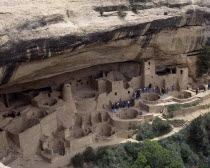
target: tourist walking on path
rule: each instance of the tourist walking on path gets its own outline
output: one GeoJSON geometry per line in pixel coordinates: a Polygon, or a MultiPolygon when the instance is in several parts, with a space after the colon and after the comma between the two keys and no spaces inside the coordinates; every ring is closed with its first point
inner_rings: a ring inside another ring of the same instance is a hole
{"type": "Polygon", "coordinates": [[[199,88],[196,88],[196,96],[198,94],[199,90],[199,88]]]}

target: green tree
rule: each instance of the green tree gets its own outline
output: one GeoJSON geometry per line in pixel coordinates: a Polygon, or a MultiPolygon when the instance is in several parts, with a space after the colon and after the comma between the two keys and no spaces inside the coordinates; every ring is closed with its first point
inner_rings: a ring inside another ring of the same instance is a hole
{"type": "Polygon", "coordinates": [[[131,168],[181,168],[183,167],[182,163],[180,163],[174,159],[173,158],[173,157],[169,151],[158,144],[158,142],[154,141],[146,141],[144,145],[144,148],[142,152],[139,152],[138,157],[134,164],[133,164],[131,168]]]}

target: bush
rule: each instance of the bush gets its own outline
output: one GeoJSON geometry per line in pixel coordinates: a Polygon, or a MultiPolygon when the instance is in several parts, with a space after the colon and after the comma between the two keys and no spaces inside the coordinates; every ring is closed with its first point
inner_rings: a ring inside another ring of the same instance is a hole
{"type": "Polygon", "coordinates": [[[133,162],[133,160],[131,156],[128,156],[128,155],[123,145],[121,145],[116,148],[111,149],[107,148],[103,148],[99,149],[97,153],[96,152],[97,159],[95,163],[100,168],[116,168],[118,167],[123,168],[127,168],[131,166],[133,162]]]}
{"type": "Polygon", "coordinates": [[[136,140],[140,141],[142,140],[151,139],[155,137],[155,133],[153,131],[152,126],[148,123],[146,123],[142,125],[137,128],[138,129],[136,137],[136,140]]]}
{"type": "Polygon", "coordinates": [[[161,119],[158,117],[156,117],[153,121],[152,126],[153,132],[154,132],[156,136],[160,136],[169,132],[172,130],[172,126],[170,125],[168,121],[165,121],[161,119]]]}
{"type": "Polygon", "coordinates": [[[85,151],[83,153],[84,161],[87,162],[93,162],[94,161],[96,156],[95,155],[94,151],[92,147],[87,147],[85,151]]]}
{"type": "Polygon", "coordinates": [[[104,10],[101,6],[99,9],[99,12],[102,17],[104,13],[104,10]]]}
{"type": "Polygon", "coordinates": [[[140,8],[136,5],[133,5],[131,8],[131,9],[134,13],[138,13],[137,12],[139,9],[140,8]]]}
{"type": "Polygon", "coordinates": [[[149,123],[146,123],[137,127],[138,131],[137,130],[136,140],[141,141],[141,140],[152,139],[155,137],[160,136],[169,132],[172,130],[172,126],[170,125],[168,121],[165,121],[157,117],[152,121],[154,122],[150,125],[149,123]]]}
{"type": "Polygon", "coordinates": [[[127,17],[127,12],[123,11],[124,10],[119,10],[118,12],[118,16],[122,17],[123,19],[126,15],[127,17]]]}
{"type": "Polygon", "coordinates": [[[82,168],[84,165],[84,159],[83,155],[79,153],[80,154],[76,154],[71,160],[72,163],[74,167],[82,168]]]}

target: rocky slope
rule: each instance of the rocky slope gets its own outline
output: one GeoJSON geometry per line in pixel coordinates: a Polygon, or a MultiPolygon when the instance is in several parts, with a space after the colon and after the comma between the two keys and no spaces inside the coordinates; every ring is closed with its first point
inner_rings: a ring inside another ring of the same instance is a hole
{"type": "Polygon", "coordinates": [[[42,79],[93,66],[118,62],[135,61],[137,62],[146,58],[154,58],[159,61],[159,65],[176,64],[184,64],[189,67],[191,75],[195,77],[196,65],[196,56],[203,45],[210,44],[210,0],[102,0],[22,0],[1,0],[0,3],[0,62],[0,92],[3,92],[5,87],[42,79]],[[117,11],[122,9],[127,12],[127,16],[121,18],[118,14],[117,11]],[[138,8],[137,13],[130,11],[135,4],[138,8]],[[104,11],[103,16],[99,15],[101,10],[104,11]]]}

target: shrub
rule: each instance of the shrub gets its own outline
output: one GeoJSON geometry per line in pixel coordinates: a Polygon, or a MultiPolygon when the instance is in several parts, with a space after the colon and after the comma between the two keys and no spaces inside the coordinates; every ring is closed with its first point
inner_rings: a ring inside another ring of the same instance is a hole
{"type": "Polygon", "coordinates": [[[136,140],[140,141],[143,140],[147,139],[151,139],[155,137],[155,135],[153,131],[152,126],[148,123],[146,123],[138,127],[137,135],[136,136],[136,140]]]}
{"type": "Polygon", "coordinates": [[[127,12],[123,11],[124,10],[119,10],[118,12],[118,16],[122,17],[123,19],[126,15],[127,17],[127,12]]]}
{"type": "Polygon", "coordinates": [[[156,117],[153,121],[152,126],[153,132],[154,132],[156,136],[160,136],[169,132],[172,130],[172,126],[170,125],[168,121],[165,121],[161,119],[158,117],[156,117]]]}
{"type": "Polygon", "coordinates": [[[134,13],[138,13],[137,12],[139,8],[137,5],[133,5],[131,8],[131,9],[134,13]]]}
{"type": "Polygon", "coordinates": [[[101,6],[99,9],[99,12],[102,17],[104,13],[104,10],[101,6]]]}
{"type": "Polygon", "coordinates": [[[141,140],[152,139],[155,137],[160,136],[169,132],[172,130],[172,126],[170,125],[168,121],[165,121],[157,117],[153,120],[153,122],[151,126],[149,123],[146,123],[137,127],[138,131],[137,130],[136,140],[141,141],[141,140]]]}
{"type": "Polygon", "coordinates": [[[96,156],[95,155],[94,151],[92,147],[87,147],[85,151],[83,153],[84,161],[87,162],[93,162],[94,161],[96,156]]]}
{"type": "Polygon", "coordinates": [[[84,159],[83,155],[79,153],[80,154],[76,154],[71,160],[72,163],[74,167],[82,168],[84,164],[84,159]]]}

